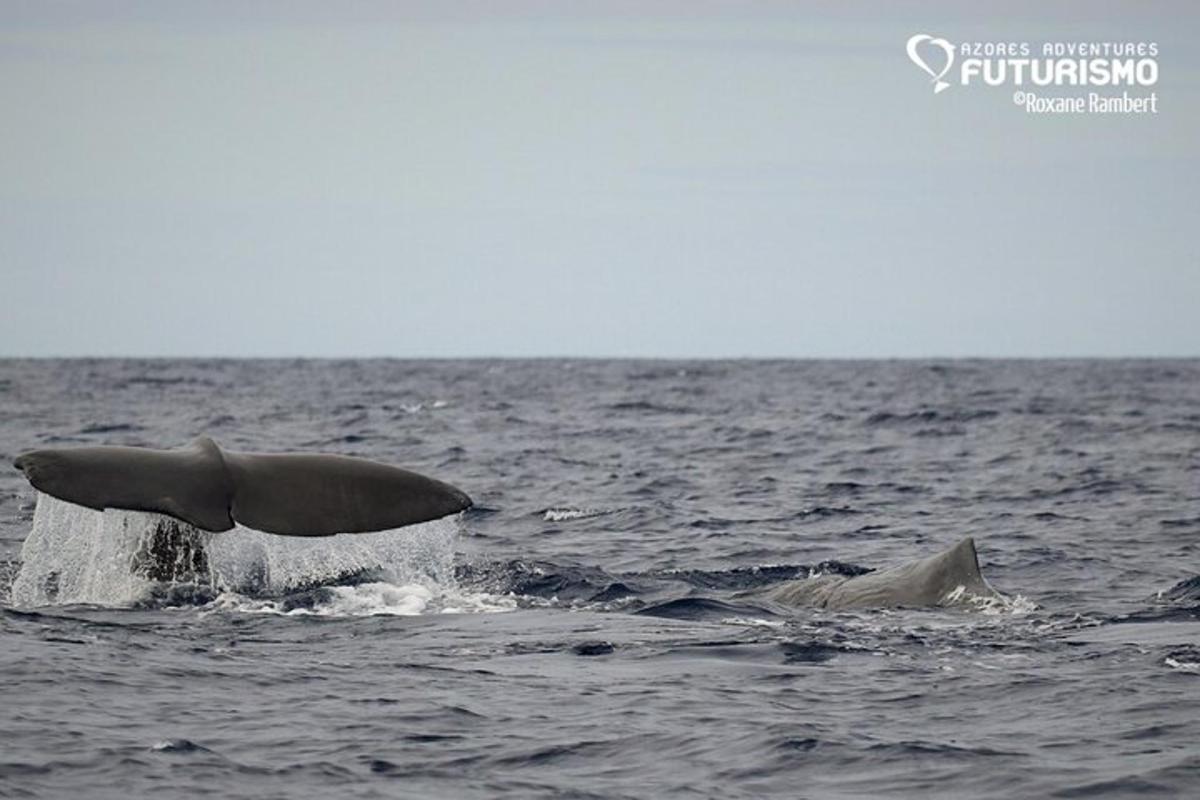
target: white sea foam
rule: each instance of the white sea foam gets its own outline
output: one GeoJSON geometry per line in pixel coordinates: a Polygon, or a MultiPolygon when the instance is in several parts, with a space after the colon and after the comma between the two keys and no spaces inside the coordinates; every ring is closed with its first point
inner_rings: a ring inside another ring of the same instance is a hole
{"type": "Polygon", "coordinates": [[[729,617],[720,619],[720,624],[742,627],[753,627],[773,629],[778,629],[787,626],[787,620],[776,620],[748,617],[729,617]]]}
{"type": "Polygon", "coordinates": [[[12,587],[12,604],[25,607],[61,604],[131,605],[147,597],[163,576],[151,577],[142,565],[165,527],[203,550],[201,563],[179,554],[175,564],[168,564],[169,578],[205,586],[219,593],[214,607],[250,611],[343,615],[497,611],[514,607],[506,598],[462,593],[454,580],[453,561],[459,519],[447,518],[387,531],[319,537],[277,536],[239,526],[223,534],[201,531],[159,514],[120,510],[95,511],[39,493],[32,529],[22,548],[22,565],[12,587]],[[290,609],[282,594],[355,576],[369,576],[371,581],[349,586],[329,586],[307,607],[290,609]]]}
{"type": "Polygon", "coordinates": [[[1200,673],[1200,663],[1182,660],[1167,656],[1164,662],[1166,666],[1178,671],[1190,673],[1200,673]]]}
{"type": "Polygon", "coordinates": [[[1005,595],[998,593],[994,596],[968,594],[965,599],[971,608],[986,615],[1024,616],[1038,609],[1038,605],[1021,594],[1005,595]]]}
{"type": "Polygon", "coordinates": [[[311,604],[295,606],[287,599],[258,598],[230,592],[222,593],[208,608],[208,612],[225,611],[292,616],[413,616],[428,614],[489,613],[508,611],[516,608],[516,600],[510,596],[461,591],[456,587],[431,587],[420,584],[399,585],[385,582],[375,582],[348,586],[325,586],[311,604]]]}
{"type": "Polygon", "coordinates": [[[942,604],[951,605],[957,604],[988,615],[1006,615],[1021,616],[1037,610],[1037,605],[1022,595],[1004,595],[998,592],[990,595],[982,595],[969,592],[966,586],[960,584],[942,598],[942,604]]]}
{"type": "Polygon", "coordinates": [[[604,509],[588,508],[552,508],[544,510],[543,519],[550,522],[566,521],[596,517],[605,515],[612,512],[604,509]]]}

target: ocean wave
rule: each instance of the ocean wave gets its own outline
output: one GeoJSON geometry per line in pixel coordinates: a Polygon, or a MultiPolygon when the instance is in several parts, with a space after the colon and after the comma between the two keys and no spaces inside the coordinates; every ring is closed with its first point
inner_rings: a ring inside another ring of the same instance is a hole
{"type": "Polygon", "coordinates": [[[866,419],[866,425],[898,425],[948,423],[963,423],[990,420],[1000,416],[1000,412],[994,409],[985,408],[979,409],[966,408],[954,409],[932,409],[926,408],[912,411],[899,412],[893,411],[879,411],[871,413],[866,419]]]}
{"type": "Polygon", "coordinates": [[[586,519],[613,514],[616,510],[596,508],[555,507],[545,509],[540,512],[544,521],[556,522],[586,519]]]}
{"type": "Polygon", "coordinates": [[[706,597],[683,597],[656,603],[642,608],[635,612],[639,615],[685,620],[703,620],[722,621],[733,618],[772,619],[780,616],[774,612],[762,607],[746,603],[738,603],[706,597]]]}
{"type": "Polygon", "coordinates": [[[324,586],[279,598],[252,597],[235,593],[221,593],[204,608],[205,612],[230,612],[295,616],[347,617],[366,616],[417,616],[429,614],[459,614],[496,613],[514,610],[518,606],[512,597],[478,592],[462,591],[455,587],[432,587],[422,584],[396,584],[384,582],[373,582],[344,586],[324,586]]]}

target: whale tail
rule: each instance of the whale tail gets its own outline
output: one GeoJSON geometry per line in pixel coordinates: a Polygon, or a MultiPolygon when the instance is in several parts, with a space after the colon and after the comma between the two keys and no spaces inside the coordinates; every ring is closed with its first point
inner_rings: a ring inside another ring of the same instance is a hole
{"type": "Polygon", "coordinates": [[[97,510],[120,509],[161,513],[211,533],[230,530],[237,524],[268,533],[299,536],[322,536],[390,530],[459,513],[472,505],[470,497],[452,485],[400,468],[348,456],[307,454],[259,454],[224,451],[208,437],[200,437],[188,446],[172,451],[125,447],[92,447],[38,450],[21,454],[14,463],[35,488],[58,499],[97,510]]]}

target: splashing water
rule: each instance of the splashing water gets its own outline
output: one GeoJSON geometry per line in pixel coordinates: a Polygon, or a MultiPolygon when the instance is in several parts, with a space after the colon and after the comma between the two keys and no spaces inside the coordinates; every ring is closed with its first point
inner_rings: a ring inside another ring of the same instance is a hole
{"type": "Polygon", "coordinates": [[[93,603],[105,605],[127,604],[147,593],[152,583],[148,577],[131,569],[131,561],[150,515],[137,512],[98,512],[39,493],[32,528],[22,548],[22,566],[12,586],[12,603],[16,606],[36,606],[53,604],[93,603]]]}
{"type": "Polygon", "coordinates": [[[1006,595],[992,589],[993,594],[985,595],[972,593],[963,585],[959,585],[942,599],[943,604],[960,604],[966,607],[987,615],[1002,615],[1023,616],[1037,610],[1038,606],[1021,594],[1006,595]]]}
{"type": "Polygon", "coordinates": [[[23,607],[63,604],[133,605],[163,584],[196,584],[220,593],[219,606],[254,611],[296,610],[300,613],[423,613],[431,604],[445,611],[501,610],[512,606],[501,599],[477,598],[458,593],[453,576],[454,547],[459,525],[458,518],[443,519],[386,531],[309,538],[273,535],[239,526],[228,532],[210,533],[157,513],[121,510],[96,511],[39,493],[32,529],[23,546],[21,569],[12,586],[12,604],[23,607]],[[349,579],[360,585],[326,587],[325,594],[306,608],[295,608],[275,599],[286,594],[349,579]]]}

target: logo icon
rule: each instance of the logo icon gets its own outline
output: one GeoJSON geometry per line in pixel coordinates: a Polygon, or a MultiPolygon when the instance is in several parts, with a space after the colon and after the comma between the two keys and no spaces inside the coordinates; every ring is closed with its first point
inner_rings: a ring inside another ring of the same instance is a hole
{"type": "Polygon", "coordinates": [[[933,90],[936,95],[951,85],[941,79],[949,72],[954,61],[954,46],[942,38],[936,38],[927,34],[918,34],[909,38],[906,47],[907,54],[914,64],[931,76],[934,85],[933,90]],[[939,48],[945,53],[945,62],[940,71],[936,72],[929,64],[918,50],[919,46],[927,42],[932,48],[939,48]]]}

